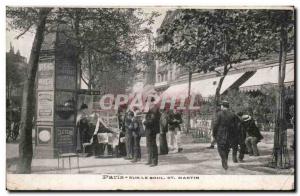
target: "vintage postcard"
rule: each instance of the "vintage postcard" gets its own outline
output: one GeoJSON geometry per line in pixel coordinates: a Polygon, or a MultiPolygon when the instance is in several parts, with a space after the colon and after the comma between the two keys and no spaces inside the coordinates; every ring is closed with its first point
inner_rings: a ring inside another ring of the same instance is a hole
{"type": "Polygon", "coordinates": [[[271,7],[84,7],[57,6],[49,7],[20,7],[6,6],[6,186],[9,191],[30,190],[158,190],[162,191],[189,190],[222,190],[295,191],[295,145],[295,92],[295,8],[291,6],[271,7]]]}

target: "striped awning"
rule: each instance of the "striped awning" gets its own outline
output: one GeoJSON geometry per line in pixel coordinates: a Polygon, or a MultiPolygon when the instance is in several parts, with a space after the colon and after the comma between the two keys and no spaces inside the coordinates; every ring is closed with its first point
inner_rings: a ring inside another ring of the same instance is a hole
{"type": "MultiPolygon", "coordinates": [[[[254,75],[238,88],[242,91],[253,91],[260,90],[262,87],[267,86],[274,86],[278,85],[278,78],[279,66],[271,66],[273,67],[268,67],[260,69],[258,69],[254,75]]],[[[290,63],[286,65],[285,81],[284,79],[285,86],[289,86],[294,85],[294,63],[290,63]]]]}
{"type": "MultiPolygon", "coordinates": [[[[212,77],[214,78],[202,79],[204,80],[193,81],[191,84],[191,94],[200,95],[205,99],[211,96],[214,96],[220,79],[220,77],[212,77]]],[[[165,96],[173,97],[173,96],[177,97],[188,96],[188,83],[186,82],[182,84],[180,84],[174,85],[169,87],[162,95],[165,96]]],[[[224,80],[221,89],[221,94],[223,93],[229,88],[240,78],[245,74],[243,73],[239,73],[235,74],[227,75],[224,80]]]]}

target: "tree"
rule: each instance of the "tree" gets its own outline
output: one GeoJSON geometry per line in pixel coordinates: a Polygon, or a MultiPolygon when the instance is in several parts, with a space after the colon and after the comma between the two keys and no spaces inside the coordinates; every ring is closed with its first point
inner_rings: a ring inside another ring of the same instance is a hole
{"type": "MultiPolygon", "coordinates": [[[[57,31],[57,25],[66,25],[71,28],[66,28],[62,33],[76,43],[76,58],[77,64],[81,66],[82,74],[88,65],[89,77],[88,79],[90,90],[94,84],[100,86],[104,83],[98,83],[100,78],[96,78],[97,74],[102,73],[105,75],[104,69],[109,70],[113,70],[116,76],[118,71],[124,73],[133,70],[133,53],[140,36],[144,33],[143,28],[140,26],[146,22],[153,22],[153,15],[144,19],[137,16],[143,13],[135,9],[81,8],[20,8],[13,8],[7,8],[7,16],[10,27],[21,32],[17,37],[17,39],[27,32],[36,29],[35,36],[29,61],[29,74],[25,82],[23,94],[23,101],[21,127],[21,138],[19,148],[20,160],[18,166],[18,173],[31,173],[32,149],[32,123],[35,105],[34,94],[35,79],[38,65],[40,51],[43,40],[46,33],[52,33],[57,31]],[[88,58],[88,62],[84,61],[88,58]]],[[[123,79],[117,81],[119,86],[126,87],[126,83],[120,81],[130,78],[128,75],[120,74],[123,79]]],[[[107,77],[107,83],[112,79],[107,77]]]]}
{"type": "Polygon", "coordinates": [[[61,20],[70,25],[70,32],[67,32],[67,36],[77,41],[76,42],[78,54],[77,55],[78,65],[80,65],[81,75],[82,80],[85,82],[90,90],[93,88],[99,90],[103,93],[108,93],[108,91],[123,92],[128,85],[132,77],[137,70],[135,69],[137,49],[137,45],[145,39],[146,31],[147,28],[142,26],[143,24],[153,22],[153,18],[158,14],[154,12],[147,15],[137,9],[99,8],[63,8],[59,11],[64,14],[61,20]],[[110,80],[112,75],[115,77],[114,80],[110,80]]]}
{"type": "Polygon", "coordinates": [[[38,67],[39,58],[41,47],[44,37],[45,30],[47,17],[51,10],[51,8],[40,8],[36,9],[28,8],[7,8],[7,18],[12,19],[11,23],[12,27],[18,29],[22,29],[23,31],[20,35],[26,33],[31,27],[35,26],[36,30],[34,39],[29,60],[29,74],[25,82],[23,92],[23,98],[21,118],[21,129],[19,148],[19,161],[17,169],[17,173],[31,173],[31,164],[33,155],[32,142],[32,134],[34,110],[35,82],[36,75],[38,67]]]}
{"type": "Polygon", "coordinates": [[[216,90],[215,99],[216,108],[220,100],[220,90],[223,82],[229,70],[233,68],[235,64],[250,59],[255,59],[269,55],[277,52],[279,56],[279,76],[278,87],[276,124],[275,128],[273,158],[272,165],[278,168],[286,168],[289,164],[286,142],[286,127],[284,97],[284,85],[286,61],[287,52],[293,50],[294,44],[294,10],[284,10],[211,10],[207,11],[203,10],[178,10],[182,16],[176,17],[170,24],[165,26],[162,32],[163,36],[163,43],[167,43],[171,46],[168,51],[159,55],[162,60],[173,63],[177,63],[187,68],[191,65],[198,65],[199,70],[215,70],[221,77],[216,90]],[[177,30],[182,32],[178,39],[176,36],[177,30]],[[198,29],[204,30],[201,34],[193,32],[202,32],[198,29]],[[198,24],[193,27],[190,24],[198,24]]]}
{"type": "Polygon", "coordinates": [[[196,71],[200,72],[215,71],[220,78],[215,94],[215,104],[216,112],[220,101],[220,91],[224,80],[229,71],[233,68],[234,64],[240,63],[245,60],[258,58],[260,54],[257,50],[259,46],[257,43],[261,35],[256,32],[254,26],[256,25],[253,21],[249,20],[250,10],[207,10],[186,9],[174,11],[174,20],[164,25],[161,29],[161,39],[157,42],[159,45],[168,44],[169,46],[167,51],[162,51],[158,53],[158,57],[164,62],[177,64],[187,70],[189,77],[189,97],[190,91],[192,73],[196,71]]]}
{"type": "Polygon", "coordinates": [[[285,98],[285,88],[284,83],[285,77],[286,63],[286,59],[287,53],[294,49],[294,10],[290,9],[291,10],[271,10],[264,12],[254,12],[254,21],[256,17],[260,17],[261,22],[259,26],[259,32],[264,35],[264,41],[266,44],[266,52],[277,52],[279,57],[278,84],[277,103],[276,112],[274,141],[273,154],[273,158],[270,164],[271,167],[282,168],[287,168],[290,166],[290,162],[287,147],[287,123],[285,113],[286,113],[285,98]]]}
{"type": "MultiPolygon", "coordinates": [[[[204,24],[204,21],[207,19],[208,11],[189,9],[183,10],[177,10],[168,13],[165,20],[166,20],[160,28],[158,33],[159,33],[156,43],[158,47],[160,47],[156,54],[159,59],[164,62],[170,64],[175,64],[180,66],[184,70],[188,72],[188,93],[187,97],[189,101],[191,94],[191,89],[192,73],[199,71],[208,71],[209,67],[203,64],[199,68],[199,63],[204,61],[203,55],[201,55],[204,51],[208,49],[207,45],[209,40],[209,31],[204,24]]],[[[188,110],[187,129],[188,133],[190,126],[190,110],[188,110]]]]}

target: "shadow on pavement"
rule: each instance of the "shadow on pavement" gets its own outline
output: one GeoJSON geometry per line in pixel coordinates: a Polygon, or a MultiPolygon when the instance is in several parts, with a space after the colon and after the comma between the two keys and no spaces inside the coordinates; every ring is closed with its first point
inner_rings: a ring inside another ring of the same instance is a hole
{"type": "Polygon", "coordinates": [[[207,161],[205,160],[190,160],[188,159],[184,156],[175,156],[177,157],[172,156],[172,157],[170,156],[166,156],[162,158],[160,156],[159,158],[159,165],[164,165],[177,164],[175,165],[180,164],[195,164],[207,161]]]}

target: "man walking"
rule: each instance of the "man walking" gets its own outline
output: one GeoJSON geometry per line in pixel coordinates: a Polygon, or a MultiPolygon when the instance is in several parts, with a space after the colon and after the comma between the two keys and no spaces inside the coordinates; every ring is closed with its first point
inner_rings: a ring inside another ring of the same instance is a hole
{"type": "Polygon", "coordinates": [[[218,112],[214,123],[213,130],[213,137],[216,138],[218,151],[222,161],[222,166],[226,171],[228,168],[228,163],[227,165],[228,159],[228,155],[232,141],[232,138],[237,125],[236,124],[236,117],[233,113],[229,111],[229,104],[226,100],[221,103],[221,111],[218,112]]]}
{"type": "Polygon", "coordinates": [[[180,124],[182,124],[183,120],[182,121],[182,116],[180,111],[175,109],[170,111],[169,120],[169,145],[171,149],[177,149],[178,152],[180,152],[184,149],[181,146],[181,129],[180,124]]]}
{"type": "Polygon", "coordinates": [[[159,132],[159,124],[160,114],[159,110],[152,105],[149,110],[146,114],[144,123],[145,127],[146,140],[148,156],[148,161],[146,164],[151,166],[149,167],[152,167],[157,166],[158,162],[158,150],[156,140],[156,136],[159,132]]]}
{"type": "Polygon", "coordinates": [[[237,152],[239,147],[240,151],[239,149],[239,158],[238,156],[239,162],[243,162],[244,156],[246,152],[246,146],[245,142],[246,138],[246,134],[245,129],[242,123],[243,123],[242,117],[243,113],[242,112],[238,112],[240,113],[237,113],[237,128],[236,132],[237,136],[235,145],[232,148],[233,152],[232,153],[233,157],[237,157],[237,152]]]}
{"type": "Polygon", "coordinates": [[[232,140],[232,146],[231,146],[233,151],[232,154],[233,162],[237,163],[239,159],[239,162],[243,162],[244,155],[246,151],[246,147],[245,143],[246,135],[244,127],[242,125],[242,113],[240,112],[235,116],[236,118],[236,130],[235,128],[233,133],[232,140]],[[237,160],[237,154],[239,148],[239,156],[237,160]]]}

